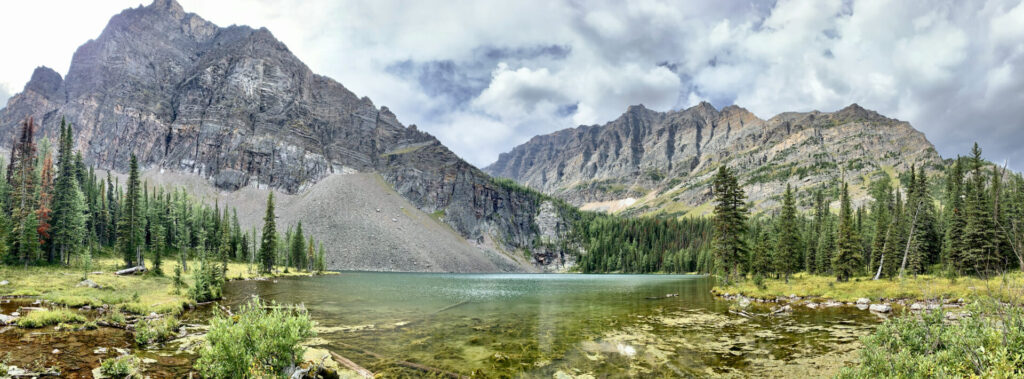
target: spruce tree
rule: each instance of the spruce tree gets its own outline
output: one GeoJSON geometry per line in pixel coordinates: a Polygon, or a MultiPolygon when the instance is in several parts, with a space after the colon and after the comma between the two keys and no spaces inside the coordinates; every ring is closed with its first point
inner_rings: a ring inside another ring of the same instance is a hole
{"type": "Polygon", "coordinates": [[[35,168],[36,152],[36,146],[33,140],[35,125],[31,117],[20,124],[19,136],[12,147],[10,163],[7,168],[8,198],[7,205],[10,209],[9,215],[11,228],[8,237],[8,260],[26,265],[32,262],[38,254],[38,222],[35,215],[37,199],[36,195],[38,179],[35,168]]]}
{"type": "Polygon", "coordinates": [[[735,176],[729,168],[723,165],[718,171],[714,179],[712,189],[716,201],[714,221],[714,242],[713,249],[719,269],[725,272],[727,281],[741,273],[742,258],[746,255],[747,248],[745,242],[747,211],[745,203],[745,196],[735,176]]]}
{"type": "Polygon", "coordinates": [[[996,251],[997,246],[991,209],[991,205],[985,184],[986,180],[982,167],[981,150],[975,142],[970,160],[972,176],[966,191],[966,223],[964,229],[965,258],[970,262],[972,270],[977,274],[983,276],[993,275],[1000,265],[1000,260],[996,251]]]}
{"type": "Polygon", "coordinates": [[[306,254],[306,243],[302,228],[301,220],[297,225],[296,229],[289,239],[290,245],[291,256],[290,260],[293,267],[297,270],[301,270],[306,268],[305,260],[306,254]]]}
{"type": "Polygon", "coordinates": [[[268,196],[266,213],[264,219],[264,224],[262,234],[262,239],[260,249],[261,273],[271,273],[274,265],[278,247],[273,195],[272,190],[268,196]]]}
{"type": "Polygon", "coordinates": [[[963,236],[966,225],[964,194],[964,183],[963,160],[958,156],[948,171],[946,180],[945,219],[945,233],[943,247],[943,255],[949,269],[961,276],[971,268],[966,255],[963,236]]]}
{"type": "Polygon", "coordinates": [[[832,267],[838,281],[847,281],[853,276],[860,265],[861,253],[860,254],[861,244],[857,232],[855,228],[852,213],[851,201],[849,197],[848,185],[843,183],[841,194],[839,222],[836,239],[835,254],[832,259],[832,267]]]}
{"type": "Polygon", "coordinates": [[[788,279],[791,273],[797,270],[798,264],[797,258],[799,253],[798,249],[800,241],[799,230],[796,205],[794,195],[791,186],[787,184],[786,192],[784,193],[782,208],[777,227],[778,231],[777,243],[775,247],[774,256],[774,264],[776,272],[783,276],[784,280],[788,283],[788,279]]]}
{"type": "Polygon", "coordinates": [[[124,259],[125,265],[131,267],[137,264],[141,266],[143,262],[136,262],[136,257],[141,250],[140,235],[142,228],[143,215],[141,210],[140,185],[137,159],[133,153],[130,158],[129,169],[129,177],[125,195],[123,213],[119,227],[118,243],[124,259]]]}

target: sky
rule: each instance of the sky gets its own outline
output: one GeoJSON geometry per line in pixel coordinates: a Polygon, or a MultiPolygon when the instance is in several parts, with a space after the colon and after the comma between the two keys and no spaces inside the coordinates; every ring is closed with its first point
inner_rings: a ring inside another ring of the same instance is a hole
{"type": "MultiPolygon", "coordinates": [[[[268,0],[179,0],[183,7],[219,25],[243,24],[268,29],[316,72],[334,78],[356,93],[390,108],[402,122],[430,132],[467,161],[481,167],[534,136],[580,125],[601,124],[614,119],[635,103],[660,111],[684,109],[706,100],[719,109],[735,103],[766,119],[785,111],[834,111],[853,103],[905,121],[924,132],[945,158],[968,153],[974,140],[980,143],[987,158],[1024,171],[1024,3],[1020,0],[933,0],[707,1],[453,0],[424,1],[268,0]]],[[[36,66],[45,65],[65,75],[76,47],[99,35],[109,18],[123,9],[140,5],[139,1],[65,1],[37,0],[2,3],[0,18],[0,104],[22,88],[36,66]]]]}

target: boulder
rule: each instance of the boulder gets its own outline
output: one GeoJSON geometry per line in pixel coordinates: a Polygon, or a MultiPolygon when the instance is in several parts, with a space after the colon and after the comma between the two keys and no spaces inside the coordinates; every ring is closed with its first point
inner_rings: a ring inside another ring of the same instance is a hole
{"type": "Polygon", "coordinates": [[[856,304],[861,304],[865,305],[870,304],[870,299],[866,298],[859,298],[856,302],[856,304]]]}
{"type": "Polygon", "coordinates": [[[11,283],[7,280],[3,280],[1,281],[0,282],[0,286],[5,286],[10,284],[11,283]]]}
{"type": "Polygon", "coordinates": [[[743,297],[739,299],[738,304],[740,307],[745,308],[749,306],[751,302],[750,301],[748,298],[744,297],[743,297]]]}
{"type": "Polygon", "coordinates": [[[873,312],[883,313],[887,313],[892,311],[892,307],[888,304],[872,304],[869,306],[869,310],[873,312]]]}
{"type": "Polygon", "coordinates": [[[14,323],[18,318],[15,316],[10,316],[2,314],[0,314],[0,325],[10,325],[14,323]]]}
{"type": "Polygon", "coordinates": [[[823,303],[822,302],[822,306],[827,308],[836,307],[838,307],[844,305],[840,302],[832,300],[830,300],[823,303]]]}
{"type": "Polygon", "coordinates": [[[925,309],[925,305],[919,302],[915,302],[909,307],[911,311],[920,311],[925,309]]]}
{"type": "Polygon", "coordinates": [[[812,309],[817,309],[819,305],[817,303],[813,302],[809,302],[805,304],[806,307],[812,309]]]}
{"type": "Polygon", "coordinates": [[[98,289],[102,287],[96,283],[88,279],[87,279],[80,282],[75,286],[78,287],[83,287],[94,288],[98,289]]]}

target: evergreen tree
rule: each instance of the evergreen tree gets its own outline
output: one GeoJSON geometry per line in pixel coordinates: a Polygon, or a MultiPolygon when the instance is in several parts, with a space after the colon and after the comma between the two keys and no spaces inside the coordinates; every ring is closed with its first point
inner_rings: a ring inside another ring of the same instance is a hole
{"type": "Polygon", "coordinates": [[[141,241],[142,224],[144,215],[141,210],[140,185],[137,159],[133,153],[130,158],[129,169],[129,177],[125,196],[123,214],[119,228],[118,243],[124,259],[125,265],[130,268],[136,264],[143,265],[141,261],[137,262],[135,257],[141,253],[141,241]]]}
{"type": "Polygon", "coordinates": [[[971,179],[966,192],[966,220],[964,231],[965,259],[969,261],[974,272],[979,275],[984,276],[993,275],[1000,265],[1000,258],[997,253],[997,246],[990,201],[985,185],[985,177],[982,168],[981,150],[975,142],[972,150],[971,165],[971,179]]]}
{"type": "Polygon", "coordinates": [[[800,241],[799,230],[796,205],[793,192],[791,187],[788,185],[783,197],[783,204],[777,227],[778,233],[777,242],[774,253],[774,264],[776,272],[783,276],[787,284],[790,274],[798,269],[798,249],[800,241]]]}
{"type": "Polygon", "coordinates": [[[38,254],[38,221],[35,214],[37,199],[36,195],[38,179],[35,171],[36,148],[33,138],[35,126],[33,119],[29,118],[21,124],[18,137],[11,150],[11,159],[7,168],[8,198],[7,205],[10,209],[9,215],[11,228],[8,240],[8,261],[20,263],[26,265],[33,261],[38,254]]]}
{"type": "Polygon", "coordinates": [[[739,185],[735,176],[729,168],[723,165],[718,171],[714,179],[712,188],[716,203],[714,221],[714,253],[720,268],[726,272],[726,281],[731,280],[732,276],[738,276],[741,271],[742,257],[746,255],[747,248],[745,242],[747,211],[745,203],[745,195],[739,185]]]}
{"type": "Polygon", "coordinates": [[[325,253],[325,248],[323,244],[324,243],[320,243],[317,259],[316,269],[319,274],[326,270],[325,253]]]}
{"type": "Polygon", "coordinates": [[[300,220],[297,224],[295,232],[291,235],[290,240],[291,258],[290,260],[292,265],[296,270],[305,269],[306,267],[305,261],[306,251],[305,236],[303,235],[302,224],[300,220]]]}
{"type": "Polygon", "coordinates": [[[750,260],[751,272],[754,277],[762,277],[766,276],[772,271],[774,263],[773,261],[772,246],[773,244],[771,234],[766,230],[755,233],[755,241],[750,260]]]}
{"type": "Polygon", "coordinates": [[[266,213],[264,219],[264,224],[262,234],[262,240],[260,248],[261,272],[266,273],[270,273],[274,267],[277,250],[277,236],[273,197],[272,190],[268,196],[266,213]]]}
{"type": "Polygon", "coordinates": [[[848,281],[856,272],[860,265],[860,252],[861,246],[858,234],[854,227],[853,223],[851,202],[849,196],[848,185],[843,182],[840,203],[840,209],[839,222],[836,239],[835,254],[832,259],[832,268],[836,276],[838,281],[848,281]]]}

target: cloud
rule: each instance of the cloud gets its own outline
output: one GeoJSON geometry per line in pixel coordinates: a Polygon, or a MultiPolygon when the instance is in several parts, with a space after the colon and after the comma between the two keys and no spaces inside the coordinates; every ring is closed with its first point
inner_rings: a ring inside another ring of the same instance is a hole
{"type": "MultiPolygon", "coordinates": [[[[358,94],[390,107],[402,121],[433,133],[458,154],[480,167],[535,135],[583,124],[600,124],[616,118],[632,103],[663,111],[681,109],[706,100],[719,108],[736,103],[764,118],[786,111],[835,110],[854,102],[889,116],[906,120],[925,133],[945,157],[967,152],[976,139],[993,161],[1008,159],[1013,168],[1024,171],[1024,124],[1024,4],[1021,0],[939,1],[908,0],[738,1],[563,1],[529,0],[510,2],[448,1],[260,0],[180,1],[184,7],[220,25],[241,24],[267,27],[316,72],[330,76],[358,94]]],[[[33,38],[11,39],[24,58],[0,62],[0,82],[19,89],[36,65],[45,64],[65,73],[74,47],[97,35],[109,16],[139,0],[108,0],[93,8],[22,2],[0,22],[0,34],[13,35],[32,27],[33,38]],[[62,28],[38,28],[31,14],[46,14],[62,28]]]]}
{"type": "Polygon", "coordinates": [[[6,106],[7,101],[13,94],[12,91],[8,88],[6,84],[2,83],[0,83],[0,105],[6,106]]]}

